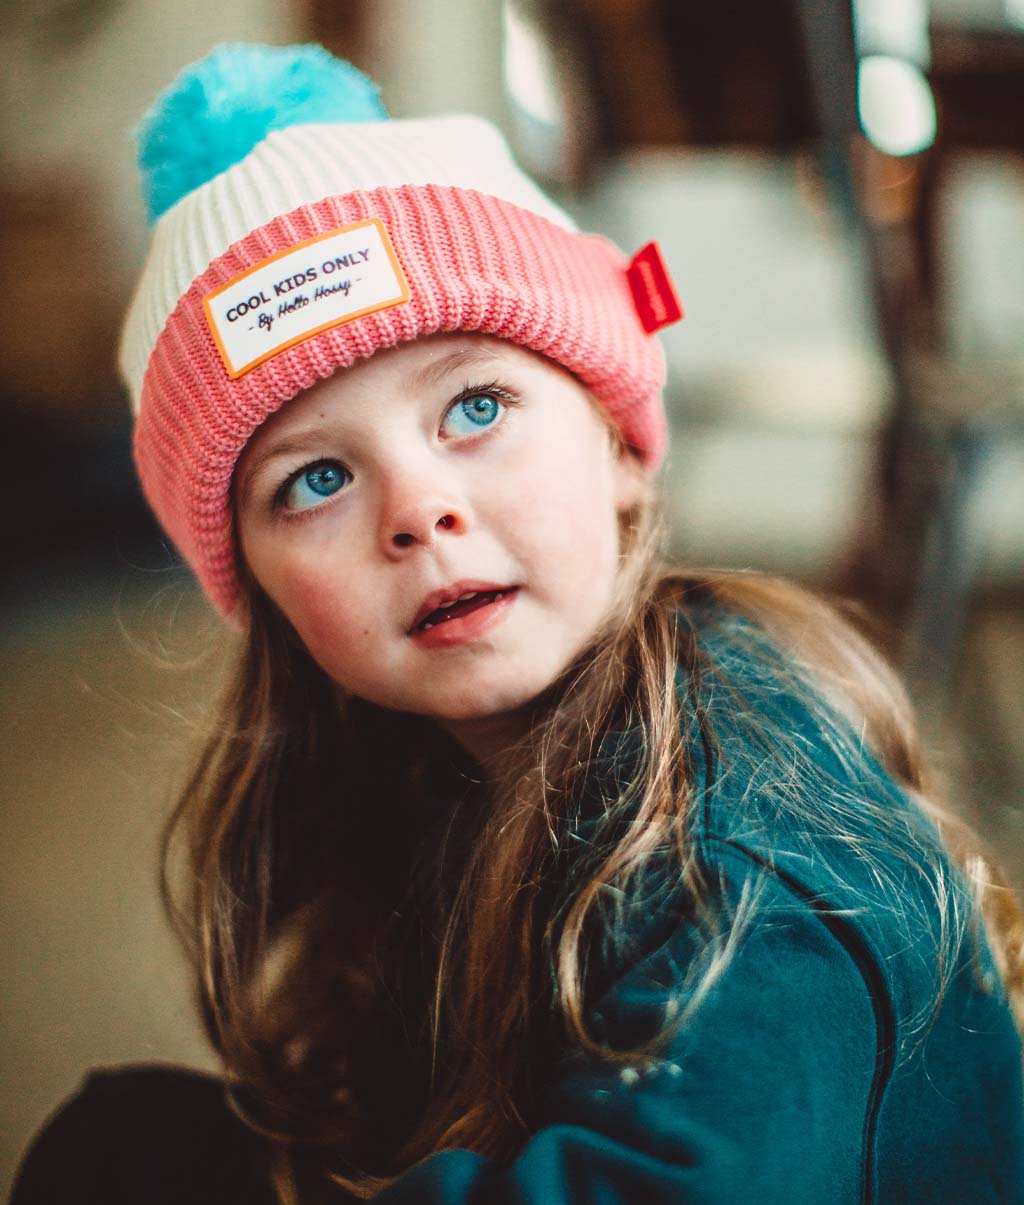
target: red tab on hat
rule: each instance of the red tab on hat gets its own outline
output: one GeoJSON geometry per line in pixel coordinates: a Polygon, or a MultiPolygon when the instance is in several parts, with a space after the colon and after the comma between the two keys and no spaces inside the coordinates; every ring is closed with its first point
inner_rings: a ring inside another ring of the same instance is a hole
{"type": "Polygon", "coordinates": [[[657,243],[652,241],[637,252],[627,269],[627,278],[638,315],[645,332],[652,333],[681,319],[684,312],[667,271],[657,243]]]}

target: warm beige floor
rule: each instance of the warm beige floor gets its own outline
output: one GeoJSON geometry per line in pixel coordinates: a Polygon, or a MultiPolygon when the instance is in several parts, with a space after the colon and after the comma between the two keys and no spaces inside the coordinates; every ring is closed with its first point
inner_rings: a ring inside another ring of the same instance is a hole
{"type": "Polygon", "coordinates": [[[97,584],[97,590],[60,605],[52,600],[8,626],[3,636],[0,717],[3,732],[0,939],[4,1007],[0,1019],[0,1185],[6,1185],[23,1144],[48,1112],[75,1087],[86,1067],[129,1060],[167,1059],[201,1065],[208,1056],[192,1015],[181,958],[161,913],[155,887],[157,839],[172,784],[180,775],[191,723],[217,675],[211,660],[194,660],[209,620],[190,592],[142,611],[140,601],[154,590],[147,582],[135,594],[97,584]],[[171,634],[166,650],[150,631],[155,617],[159,628],[171,634]],[[161,653],[167,653],[174,667],[161,667],[161,653]]]}
{"type": "MultiPolygon", "coordinates": [[[[3,994],[0,1114],[0,1184],[6,1184],[24,1143],[53,1106],[74,1088],[84,1069],[99,1064],[154,1058],[202,1065],[208,1056],[192,1014],[180,956],[163,920],[155,892],[156,841],[159,827],[201,706],[211,696],[224,650],[223,632],[192,592],[169,586],[154,606],[152,580],[114,587],[102,582],[68,600],[51,589],[46,603],[21,612],[3,633],[0,717],[3,731],[0,948],[3,994]]],[[[952,728],[941,741],[940,760],[979,822],[1024,885],[1024,611],[1005,606],[986,613],[969,645],[962,712],[969,722],[965,729],[952,728]]]]}

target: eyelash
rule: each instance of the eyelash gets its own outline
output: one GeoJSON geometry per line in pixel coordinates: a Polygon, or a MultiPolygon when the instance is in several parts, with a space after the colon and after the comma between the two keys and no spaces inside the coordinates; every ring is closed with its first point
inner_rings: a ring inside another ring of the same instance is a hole
{"type": "Polygon", "coordinates": [[[444,413],[446,414],[455,406],[467,398],[480,394],[493,396],[512,405],[516,405],[519,396],[496,380],[485,384],[473,384],[467,383],[450,401],[445,408],[444,413]]]}
{"type": "MultiPolygon", "coordinates": [[[[271,510],[290,521],[300,520],[318,513],[323,507],[317,506],[299,510],[289,510],[285,504],[289,490],[302,475],[315,465],[333,461],[344,467],[343,462],[330,455],[325,455],[304,462],[300,467],[288,474],[273,493],[271,501],[271,510]]],[[[470,397],[481,395],[491,396],[501,401],[506,409],[512,409],[522,404],[519,396],[495,380],[487,384],[467,384],[446,404],[441,421],[460,403],[470,397]]],[[[479,433],[483,435],[490,428],[486,428],[479,433]]],[[[471,439],[476,437],[468,436],[463,438],[471,439]]]]}

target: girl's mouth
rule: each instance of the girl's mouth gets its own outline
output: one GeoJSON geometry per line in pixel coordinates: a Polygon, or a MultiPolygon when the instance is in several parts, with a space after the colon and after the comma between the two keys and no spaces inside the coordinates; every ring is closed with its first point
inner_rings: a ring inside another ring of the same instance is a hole
{"type": "Polygon", "coordinates": [[[518,593],[518,586],[499,589],[467,591],[455,599],[432,610],[412,628],[410,635],[417,643],[429,646],[448,646],[461,643],[481,634],[502,618],[518,593]]]}
{"type": "Polygon", "coordinates": [[[423,621],[416,625],[415,632],[425,631],[440,624],[465,615],[495,602],[506,594],[511,593],[511,588],[506,590],[478,591],[468,592],[452,603],[432,611],[423,621]]]}

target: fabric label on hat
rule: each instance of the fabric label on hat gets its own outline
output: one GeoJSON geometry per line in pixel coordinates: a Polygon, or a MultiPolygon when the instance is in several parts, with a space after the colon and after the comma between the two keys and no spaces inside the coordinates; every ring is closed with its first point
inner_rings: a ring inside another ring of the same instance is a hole
{"type": "Polygon", "coordinates": [[[657,243],[651,241],[636,254],[627,269],[627,276],[635,307],[645,332],[652,333],[683,318],[683,308],[676,294],[657,243]]]}
{"type": "Polygon", "coordinates": [[[236,379],[266,360],[324,330],[408,301],[411,293],[387,232],[380,220],[375,218],[325,232],[264,260],[205,296],[202,302],[209,325],[229,377],[236,379]]]}

